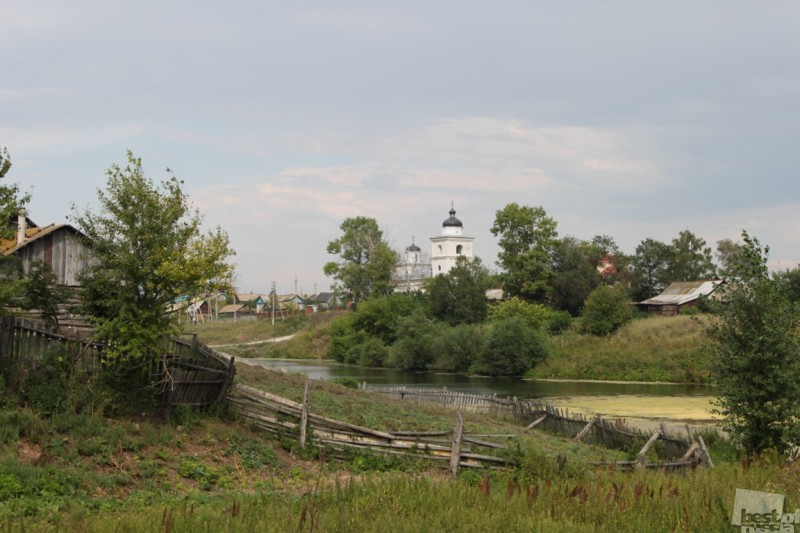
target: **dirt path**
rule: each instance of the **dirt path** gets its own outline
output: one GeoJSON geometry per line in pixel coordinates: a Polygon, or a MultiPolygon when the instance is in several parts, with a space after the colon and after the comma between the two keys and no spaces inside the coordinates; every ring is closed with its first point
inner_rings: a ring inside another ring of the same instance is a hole
{"type": "Polygon", "coordinates": [[[263,344],[270,343],[277,343],[286,341],[291,339],[296,335],[292,334],[292,335],[268,339],[243,343],[220,344],[214,345],[209,345],[209,347],[214,349],[227,347],[244,346],[250,346],[263,344]]]}

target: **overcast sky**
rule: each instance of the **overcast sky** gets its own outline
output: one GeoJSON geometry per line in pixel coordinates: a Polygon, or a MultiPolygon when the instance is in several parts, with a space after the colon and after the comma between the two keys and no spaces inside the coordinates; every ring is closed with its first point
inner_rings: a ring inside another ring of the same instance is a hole
{"type": "Polygon", "coordinates": [[[128,148],[141,158],[148,177],[160,182],[171,167],[210,227],[219,225],[231,235],[241,291],[267,292],[273,280],[282,292],[322,290],[332,282],[322,272],[327,242],[337,237],[344,217],[363,215],[376,218],[394,247],[402,250],[413,239],[429,252],[429,237],[439,235],[452,201],[484,264],[495,266],[497,245],[489,230],[496,211],[511,202],[542,207],[558,221],[559,234],[588,239],[597,234],[610,234],[628,254],[646,237],[668,242],[686,227],[713,245],[721,238],[737,239],[744,228],[770,246],[772,268],[794,268],[800,261],[800,3],[794,1],[537,1],[501,2],[449,1],[355,2],[63,1],[0,0],[0,145],[8,146],[14,165],[7,178],[33,194],[29,216],[40,225],[67,222],[71,205],[92,206],[111,163],[124,164],[128,148]]]}

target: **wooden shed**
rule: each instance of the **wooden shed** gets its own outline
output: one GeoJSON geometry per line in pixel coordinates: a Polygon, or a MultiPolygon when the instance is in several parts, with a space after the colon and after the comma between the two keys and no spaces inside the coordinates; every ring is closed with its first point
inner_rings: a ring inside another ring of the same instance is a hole
{"type": "Polygon", "coordinates": [[[701,297],[711,295],[718,286],[723,283],[721,280],[702,280],[696,281],[672,282],[660,295],[638,303],[639,308],[647,312],[667,316],[673,316],[679,314],[683,308],[697,306],[701,297]]]}
{"type": "Polygon", "coordinates": [[[84,242],[79,231],[70,225],[64,224],[53,224],[43,227],[37,226],[25,217],[20,217],[16,239],[8,240],[0,240],[0,255],[5,256],[15,255],[19,257],[24,274],[29,273],[33,264],[37,262],[41,262],[48,266],[55,276],[58,284],[68,286],[79,286],[79,275],[84,271],[91,260],[91,252],[84,242]]]}

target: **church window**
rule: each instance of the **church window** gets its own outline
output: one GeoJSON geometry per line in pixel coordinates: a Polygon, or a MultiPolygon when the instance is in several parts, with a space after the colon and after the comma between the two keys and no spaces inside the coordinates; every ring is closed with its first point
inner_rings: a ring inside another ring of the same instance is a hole
{"type": "Polygon", "coordinates": [[[461,255],[462,254],[462,250],[463,246],[461,245],[457,245],[456,249],[456,253],[457,255],[461,255]]]}

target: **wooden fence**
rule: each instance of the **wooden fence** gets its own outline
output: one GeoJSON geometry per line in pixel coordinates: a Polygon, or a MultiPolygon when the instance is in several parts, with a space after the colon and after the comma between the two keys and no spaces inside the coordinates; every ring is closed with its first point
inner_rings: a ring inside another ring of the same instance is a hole
{"type": "Polygon", "coordinates": [[[436,404],[481,413],[512,418],[526,425],[526,432],[537,427],[575,440],[624,451],[636,450],[645,445],[636,461],[616,463],[620,467],[632,466],[655,467],[667,465],[674,468],[698,465],[699,461],[713,465],[701,437],[699,443],[670,435],[663,424],[654,432],[645,432],[628,426],[621,419],[610,420],[597,416],[589,418],[581,413],[574,413],[554,407],[549,401],[536,399],[503,398],[492,395],[479,395],[439,389],[369,385],[362,383],[360,388],[405,401],[436,404]],[[651,449],[662,462],[650,464],[645,461],[644,456],[651,449]]]}
{"type": "Polygon", "coordinates": [[[366,383],[360,383],[358,389],[377,393],[395,399],[417,403],[440,405],[458,409],[466,412],[483,414],[523,421],[528,417],[532,409],[538,411],[545,408],[547,402],[536,400],[519,400],[515,398],[506,398],[495,395],[486,395],[467,393],[449,390],[445,388],[424,388],[397,386],[370,385],[366,383]]]}
{"type": "Polygon", "coordinates": [[[9,317],[1,317],[0,322],[0,357],[10,363],[25,362],[35,368],[41,365],[49,355],[59,355],[66,358],[72,371],[91,373],[97,371],[102,363],[103,357],[103,346],[98,343],[75,338],[69,338],[59,333],[49,331],[41,320],[34,320],[9,317]]]}
{"type": "Polygon", "coordinates": [[[372,453],[387,454],[448,463],[452,474],[456,475],[460,467],[484,468],[511,465],[511,460],[495,453],[509,450],[505,444],[488,441],[485,436],[471,436],[463,433],[463,413],[458,411],[453,431],[399,432],[389,432],[374,430],[311,413],[310,381],[306,381],[303,404],[241,384],[236,384],[228,391],[228,400],[233,411],[249,424],[276,435],[298,440],[301,447],[306,448],[312,442],[324,446],[329,453],[345,457],[354,450],[372,453]],[[477,453],[479,448],[490,452],[477,453]]]}
{"type": "MultiPolygon", "coordinates": [[[[151,371],[152,380],[162,384],[162,402],[168,408],[178,405],[200,406],[209,405],[223,398],[234,377],[235,369],[233,360],[198,342],[195,335],[191,341],[175,338],[170,339],[165,349],[163,358],[155,364],[151,371]]],[[[33,369],[43,369],[51,356],[59,356],[68,362],[70,373],[91,374],[98,372],[103,365],[109,364],[102,344],[83,339],[70,338],[49,330],[42,321],[9,317],[0,318],[0,361],[4,361],[6,365],[25,363],[33,369]]]]}

